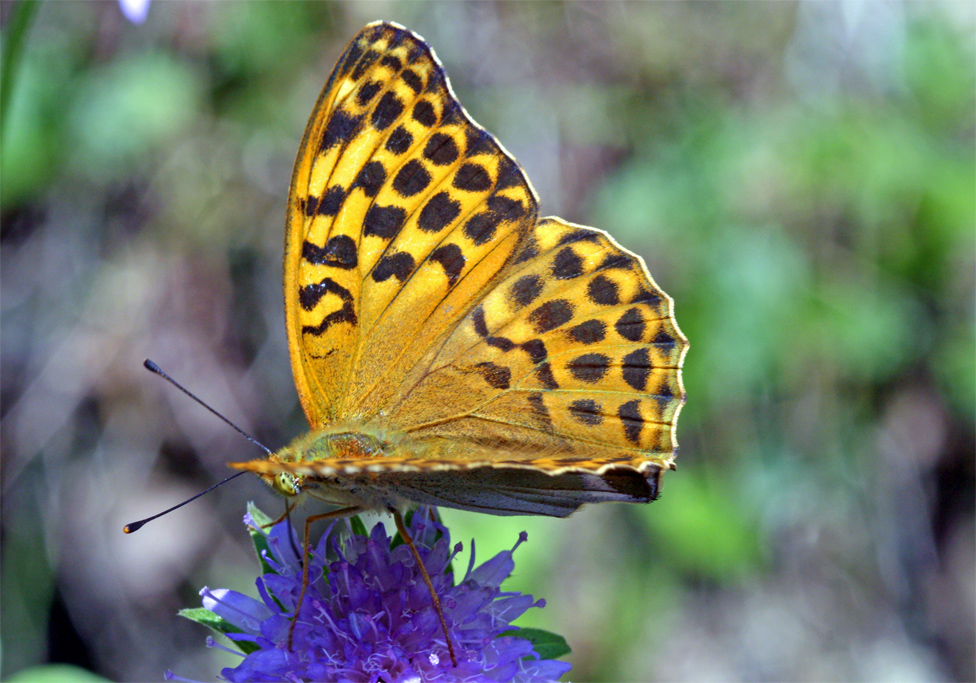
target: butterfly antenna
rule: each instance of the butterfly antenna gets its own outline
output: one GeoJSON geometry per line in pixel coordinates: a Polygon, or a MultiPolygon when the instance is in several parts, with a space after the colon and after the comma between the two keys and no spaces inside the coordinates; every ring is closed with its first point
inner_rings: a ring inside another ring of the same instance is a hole
{"type": "MultiPolygon", "coordinates": [[[[143,366],[149,370],[167,380],[178,389],[198,403],[227,424],[249,441],[262,449],[271,456],[272,451],[240,428],[183,386],[167,374],[153,361],[146,359],[143,366]]],[[[242,471],[228,477],[186,500],[162,512],[142,520],[125,525],[123,529],[124,533],[132,533],[138,530],[147,523],[171,512],[193,501],[235,478],[248,472],[242,471]]]]}
{"type": "Polygon", "coordinates": [[[145,368],[167,380],[178,389],[230,426],[246,439],[264,450],[269,455],[274,454],[270,449],[245,432],[227,418],[218,412],[167,374],[154,362],[147,358],[144,362],[145,368]]]}
{"type": "Polygon", "coordinates": [[[127,524],[123,528],[124,533],[132,533],[138,530],[147,523],[153,520],[169,513],[187,504],[208,493],[214,489],[224,484],[237,477],[247,473],[247,471],[241,471],[226,478],[218,483],[211,486],[205,490],[178,504],[164,511],[139,521],[127,524]]]}

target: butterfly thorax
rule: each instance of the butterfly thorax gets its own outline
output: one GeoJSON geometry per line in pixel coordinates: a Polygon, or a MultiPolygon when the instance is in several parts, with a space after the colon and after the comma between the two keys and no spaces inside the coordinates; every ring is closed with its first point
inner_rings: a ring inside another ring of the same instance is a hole
{"type": "Polygon", "coordinates": [[[361,470],[363,461],[385,457],[400,452],[399,438],[383,429],[360,425],[353,429],[342,427],[310,432],[296,439],[270,457],[268,461],[293,466],[290,470],[261,474],[263,480],[274,490],[287,497],[295,497],[306,493],[334,504],[386,509],[392,506],[400,507],[400,500],[388,500],[388,496],[381,496],[374,500],[364,494],[353,478],[341,476],[344,462],[361,470]]]}

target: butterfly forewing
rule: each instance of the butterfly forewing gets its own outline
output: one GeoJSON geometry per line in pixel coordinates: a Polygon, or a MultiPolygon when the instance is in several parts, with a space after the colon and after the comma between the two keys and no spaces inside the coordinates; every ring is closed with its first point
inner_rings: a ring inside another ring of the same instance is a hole
{"type": "Polygon", "coordinates": [[[314,428],[342,418],[369,419],[383,408],[390,391],[442,333],[448,330],[466,313],[466,305],[490,285],[536,219],[536,198],[518,166],[485,131],[472,122],[454,97],[442,68],[426,44],[409,31],[387,24],[369,26],[352,41],[330,78],[309,123],[293,181],[286,255],[285,297],[291,312],[288,322],[295,373],[306,412],[314,428]]]}

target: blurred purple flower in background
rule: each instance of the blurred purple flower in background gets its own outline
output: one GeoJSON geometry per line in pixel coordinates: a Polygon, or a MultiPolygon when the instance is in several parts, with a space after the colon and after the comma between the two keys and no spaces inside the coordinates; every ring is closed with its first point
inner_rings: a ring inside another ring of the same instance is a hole
{"type": "Polygon", "coordinates": [[[119,0],[119,6],[124,16],[133,24],[140,24],[144,23],[147,17],[151,0],[119,0]]]}
{"type": "Polygon", "coordinates": [[[561,637],[533,629],[519,629],[510,623],[531,607],[545,606],[530,596],[500,590],[500,585],[514,570],[513,552],[526,538],[524,531],[511,551],[502,552],[475,569],[473,551],[465,577],[456,585],[449,566],[462,544],[451,550],[448,528],[431,519],[429,510],[423,507],[411,516],[408,527],[440,600],[459,665],[453,667],[431,596],[409,549],[398,536],[389,537],[383,524],[376,524],[367,537],[363,524],[353,520],[354,533],[341,537],[333,523],[312,551],[309,586],[294,631],[293,652],[287,646],[289,624],[301,589],[302,569],[297,536],[288,522],[280,522],[268,532],[260,527],[269,521],[253,507],[245,517],[265,572],[256,582],[260,600],[227,589],[203,589],[203,610],[184,610],[181,614],[222,632],[244,652],[241,664],[220,672],[227,681],[332,680],[373,682],[380,681],[554,681],[571,668],[570,664],[543,656],[557,657],[569,651],[561,637]]]}

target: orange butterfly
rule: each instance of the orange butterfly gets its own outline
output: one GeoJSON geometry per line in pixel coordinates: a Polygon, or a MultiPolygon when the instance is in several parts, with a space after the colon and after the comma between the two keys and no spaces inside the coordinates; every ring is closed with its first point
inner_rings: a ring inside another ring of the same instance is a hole
{"type": "Polygon", "coordinates": [[[674,467],[676,418],[685,399],[680,370],[688,345],[673,319],[671,299],[652,281],[641,258],[622,248],[605,232],[552,218],[538,219],[538,198],[520,166],[493,136],[475,123],[457,101],[440,62],[422,38],[393,23],[371,23],[345,49],[314,107],[298,155],[289,194],[284,269],[286,321],[292,367],[300,399],[313,431],[268,458],[230,465],[257,473],[278,492],[290,497],[303,493],[343,508],[326,516],[346,515],[368,510],[391,511],[405,537],[400,511],[416,503],[498,514],[568,515],[584,503],[609,501],[648,502],[657,498],[661,472],[674,467]]]}
{"type": "Polygon", "coordinates": [[[299,151],[289,195],[284,267],[286,322],[293,371],[300,399],[313,430],[269,458],[230,465],[259,473],[274,489],[290,497],[302,491],[330,503],[363,510],[392,510],[419,503],[498,514],[567,515],[586,502],[647,502],[656,498],[662,471],[673,468],[676,419],[685,398],[680,369],[688,346],[672,315],[672,300],[652,281],[641,258],[622,248],[605,232],[552,218],[539,219],[537,197],[522,169],[498,141],[473,121],[457,101],[440,62],[420,36],[392,23],[371,23],[347,47],[316,102],[299,151]]]}

